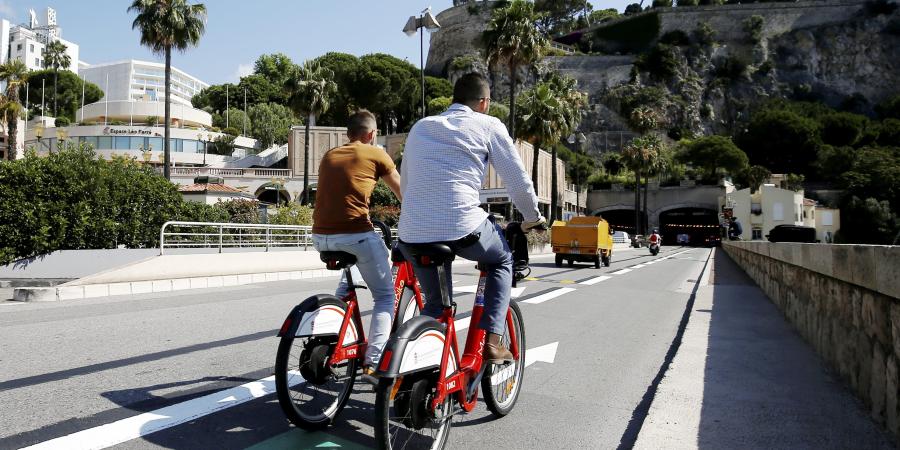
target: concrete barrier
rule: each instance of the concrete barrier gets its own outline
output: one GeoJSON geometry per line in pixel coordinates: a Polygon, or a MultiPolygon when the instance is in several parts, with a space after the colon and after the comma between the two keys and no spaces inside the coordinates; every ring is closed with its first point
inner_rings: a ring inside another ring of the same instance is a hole
{"type": "Polygon", "coordinates": [[[900,246],[839,245],[751,242],[723,242],[723,248],[756,282],[798,331],[848,384],[870,410],[872,417],[896,436],[900,436],[900,246]]]}

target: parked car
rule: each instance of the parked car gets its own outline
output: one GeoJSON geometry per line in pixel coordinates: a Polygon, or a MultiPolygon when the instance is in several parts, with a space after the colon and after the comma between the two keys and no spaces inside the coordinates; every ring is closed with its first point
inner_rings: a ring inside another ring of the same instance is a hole
{"type": "Polygon", "coordinates": [[[814,227],[801,226],[795,225],[778,225],[770,230],[766,237],[770,242],[787,242],[810,243],[816,243],[816,231],[814,227]]]}
{"type": "Polygon", "coordinates": [[[647,244],[646,239],[646,237],[642,235],[633,235],[631,238],[631,243],[632,247],[636,248],[640,248],[646,245],[647,244]]]}

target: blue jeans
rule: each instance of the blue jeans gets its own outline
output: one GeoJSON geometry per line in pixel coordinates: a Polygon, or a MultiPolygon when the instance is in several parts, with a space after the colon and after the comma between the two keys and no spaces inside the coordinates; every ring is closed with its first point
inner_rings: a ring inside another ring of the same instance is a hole
{"type": "MultiPolygon", "coordinates": [[[[507,242],[500,227],[489,220],[485,220],[475,231],[481,234],[479,241],[464,248],[451,247],[459,257],[479,262],[486,273],[486,282],[484,296],[484,308],[479,327],[488,332],[502,335],[505,331],[505,321],[509,305],[512,279],[512,255],[507,242]]],[[[420,267],[409,254],[404,254],[406,258],[411,261],[426,300],[423,314],[436,318],[440,316],[443,309],[436,267],[420,267]]],[[[448,293],[452,293],[452,280],[451,263],[447,261],[444,265],[448,293]]]]}
{"type": "MultiPolygon", "coordinates": [[[[389,336],[392,323],[395,300],[389,252],[381,237],[373,232],[325,235],[313,233],[313,245],[319,251],[343,251],[354,255],[357,259],[356,266],[373,296],[374,305],[368,338],[368,345],[365,357],[365,364],[372,366],[377,365],[389,336]]],[[[347,294],[347,283],[343,276],[335,294],[339,299],[347,294]]]]}

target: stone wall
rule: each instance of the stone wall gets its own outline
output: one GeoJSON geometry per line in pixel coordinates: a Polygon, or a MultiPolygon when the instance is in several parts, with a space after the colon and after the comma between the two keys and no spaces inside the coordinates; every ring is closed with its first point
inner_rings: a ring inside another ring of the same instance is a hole
{"type": "Polygon", "coordinates": [[[695,29],[701,22],[707,22],[716,32],[716,39],[720,40],[737,41],[746,40],[748,33],[744,30],[743,21],[755,14],[764,17],[762,36],[769,37],[778,35],[794,30],[843,22],[848,20],[863,8],[865,2],[858,0],[828,0],[826,1],[805,1],[790,3],[764,3],[666,8],[653,9],[660,13],[660,35],[672,30],[680,30],[688,32],[695,29]]]}
{"type": "Polygon", "coordinates": [[[724,242],[723,248],[756,282],[800,333],[870,409],[872,417],[896,436],[900,436],[900,405],[897,398],[900,387],[900,282],[900,246],[837,245],[754,242],[724,242]]]}

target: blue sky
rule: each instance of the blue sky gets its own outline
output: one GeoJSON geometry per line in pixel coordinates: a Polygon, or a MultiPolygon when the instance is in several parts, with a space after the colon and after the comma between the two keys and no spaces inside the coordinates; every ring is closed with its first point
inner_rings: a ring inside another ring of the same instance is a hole
{"type": "MultiPolygon", "coordinates": [[[[198,47],[172,57],[175,66],[211,84],[238,80],[239,75],[248,73],[259,54],[281,52],[298,62],[319,56],[329,51],[336,51],[359,55],[378,52],[391,54],[417,65],[419,57],[419,40],[400,32],[408,17],[430,6],[436,13],[452,6],[452,0],[205,0],[208,13],[207,29],[198,47]]],[[[134,15],[127,12],[129,0],[60,0],[45,2],[30,0],[0,0],[0,16],[14,23],[26,22],[28,8],[34,8],[40,17],[47,6],[55,8],[64,39],[80,44],[81,60],[97,63],[126,59],[161,60],[139,45],[139,33],[131,28],[134,15]]],[[[592,1],[595,9],[614,7],[621,11],[629,0],[592,1]]]]}

